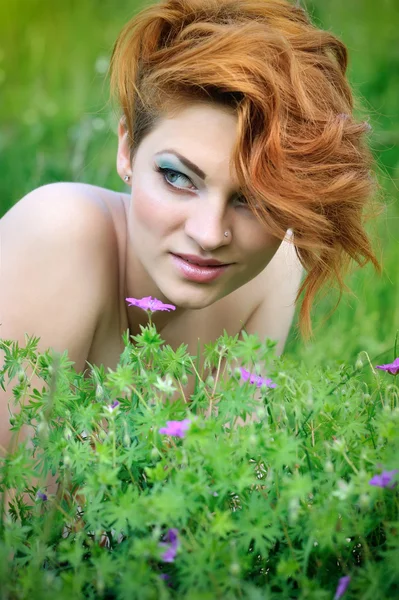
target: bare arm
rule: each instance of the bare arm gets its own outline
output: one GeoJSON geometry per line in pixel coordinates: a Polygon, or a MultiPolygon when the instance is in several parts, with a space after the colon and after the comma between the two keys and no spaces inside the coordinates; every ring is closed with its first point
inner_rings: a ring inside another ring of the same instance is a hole
{"type": "MultiPolygon", "coordinates": [[[[0,338],[18,341],[20,345],[25,345],[25,333],[40,337],[39,352],[51,348],[62,353],[66,348],[77,371],[84,370],[86,359],[102,308],[100,299],[106,297],[106,268],[107,238],[110,234],[107,217],[96,203],[72,184],[51,184],[33,191],[16,204],[0,221],[0,338]]],[[[14,382],[10,382],[5,391],[0,388],[0,449],[3,454],[11,439],[8,404],[14,382]]],[[[43,389],[44,381],[33,375],[30,388],[43,389]]],[[[3,365],[3,352],[0,351],[0,365],[3,365]]],[[[29,433],[25,429],[24,438],[29,433]]]]}
{"type": "Polygon", "coordinates": [[[300,286],[303,273],[303,269],[296,255],[294,246],[288,240],[282,242],[281,246],[263,274],[264,287],[265,291],[262,300],[242,328],[249,334],[257,334],[262,340],[269,338],[277,341],[276,351],[279,356],[282,352],[293,320],[295,309],[295,298],[300,286]]]}

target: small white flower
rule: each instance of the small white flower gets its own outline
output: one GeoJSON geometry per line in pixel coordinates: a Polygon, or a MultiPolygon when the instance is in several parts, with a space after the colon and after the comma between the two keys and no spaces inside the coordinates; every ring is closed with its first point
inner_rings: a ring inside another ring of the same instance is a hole
{"type": "Polygon", "coordinates": [[[352,492],[353,487],[352,484],[341,479],[337,481],[338,489],[332,492],[332,496],[336,497],[341,500],[345,500],[349,497],[352,492]]]}
{"type": "Polygon", "coordinates": [[[345,441],[340,439],[335,439],[332,445],[332,449],[340,453],[345,451],[345,441]]]}
{"type": "Polygon", "coordinates": [[[160,390],[168,395],[172,395],[177,389],[173,384],[173,380],[169,374],[163,379],[158,376],[157,379],[156,383],[154,383],[154,386],[160,390]]]}

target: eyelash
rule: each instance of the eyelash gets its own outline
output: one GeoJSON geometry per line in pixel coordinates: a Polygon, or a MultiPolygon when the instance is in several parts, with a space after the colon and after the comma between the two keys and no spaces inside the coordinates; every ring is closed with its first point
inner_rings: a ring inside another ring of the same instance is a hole
{"type": "MultiPolygon", "coordinates": [[[[169,187],[173,187],[175,189],[179,189],[184,190],[187,188],[182,188],[173,184],[173,183],[169,182],[166,178],[167,173],[172,173],[184,178],[191,183],[192,183],[190,179],[185,175],[173,169],[160,167],[157,165],[154,169],[159,173],[160,173],[164,181],[169,187]]],[[[248,206],[248,205],[245,199],[244,200],[240,206],[248,206]]]]}
{"type": "Polygon", "coordinates": [[[192,183],[190,179],[185,175],[179,172],[169,168],[164,168],[157,166],[156,167],[156,171],[160,173],[161,173],[163,179],[167,184],[168,185],[176,189],[182,189],[182,190],[186,189],[175,185],[171,182],[166,179],[166,174],[168,173],[172,173],[177,175],[180,177],[182,177],[191,183],[192,183]]]}

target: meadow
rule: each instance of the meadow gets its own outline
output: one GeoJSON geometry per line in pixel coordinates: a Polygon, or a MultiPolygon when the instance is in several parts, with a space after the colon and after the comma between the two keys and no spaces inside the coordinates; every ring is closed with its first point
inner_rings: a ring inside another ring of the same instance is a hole
{"type": "MultiPolygon", "coordinates": [[[[15,342],[0,340],[6,358],[0,372],[0,386],[17,376],[9,406],[12,434],[17,437],[24,424],[32,426],[32,445],[20,443],[0,458],[0,600],[96,600],[169,599],[204,600],[268,599],[329,600],[387,600],[398,595],[399,417],[397,365],[390,373],[373,368],[398,356],[399,340],[398,198],[399,160],[399,47],[397,40],[399,17],[395,0],[301,0],[317,23],[341,37],[350,51],[349,77],[356,97],[356,112],[373,126],[369,136],[381,189],[378,215],[366,224],[383,270],[380,276],[369,266],[353,269],[346,281],[348,288],[334,314],[337,290],[328,291],[317,300],[313,313],[314,339],[305,344],[293,325],[283,357],[275,358],[272,342],[245,335],[240,340],[224,336],[204,349],[207,367],[217,368],[215,377],[198,377],[196,358],[165,344],[151,322],[135,338],[124,337],[125,349],[114,372],[94,365],[85,376],[76,373],[66,355],[37,354],[37,337],[20,348],[15,342]],[[185,393],[188,372],[197,374],[194,393],[188,403],[185,393]],[[30,375],[32,367],[49,388],[31,389],[30,375]],[[59,486],[54,494],[46,486],[48,475],[57,473],[59,486]],[[260,363],[266,366],[269,380],[257,375],[260,363]],[[236,424],[252,415],[252,421],[243,428],[236,424]],[[169,401],[178,388],[181,393],[178,402],[169,401]],[[218,371],[224,356],[227,361],[222,373],[218,371]]],[[[0,4],[0,216],[34,187],[57,181],[76,181],[125,190],[115,169],[117,110],[110,104],[106,73],[113,44],[121,27],[140,7],[136,2],[101,0],[4,0],[0,4]]]]}
{"type": "MultiPolygon", "coordinates": [[[[108,81],[105,76],[113,43],[120,29],[141,5],[136,2],[103,0],[70,0],[54,3],[47,0],[4,0],[0,8],[0,215],[33,188],[55,181],[79,181],[122,190],[123,185],[116,173],[115,166],[117,109],[109,103],[108,81]]],[[[353,363],[360,351],[365,350],[373,357],[386,358],[392,350],[394,336],[399,324],[399,281],[398,256],[399,248],[398,203],[399,149],[399,112],[397,108],[399,93],[399,46],[398,41],[399,13],[395,0],[351,0],[350,9],[346,0],[306,0],[302,2],[316,23],[338,35],[348,46],[350,54],[349,76],[357,101],[358,111],[373,127],[370,138],[381,188],[382,214],[369,222],[368,227],[383,270],[379,277],[370,265],[362,269],[355,267],[346,280],[349,288],[335,313],[330,315],[338,297],[335,289],[317,299],[313,314],[314,339],[306,345],[301,339],[294,324],[286,348],[287,354],[311,365],[333,361],[353,363]]]]}

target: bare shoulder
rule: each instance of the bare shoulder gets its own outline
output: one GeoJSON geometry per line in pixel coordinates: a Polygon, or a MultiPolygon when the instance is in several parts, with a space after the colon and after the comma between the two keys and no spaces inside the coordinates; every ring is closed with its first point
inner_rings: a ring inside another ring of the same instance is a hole
{"type": "Polygon", "coordinates": [[[295,247],[293,240],[292,232],[289,230],[272,260],[262,273],[262,277],[266,279],[273,273],[286,275],[288,284],[295,283],[303,276],[303,268],[296,253],[295,247]]]}
{"type": "Polygon", "coordinates": [[[296,253],[292,238],[291,232],[288,232],[275,255],[269,264],[255,279],[250,282],[251,290],[251,296],[254,300],[253,310],[246,323],[244,329],[249,333],[257,333],[262,339],[267,337],[277,341],[277,354],[282,352],[292,323],[295,311],[295,302],[304,272],[296,253]]]}
{"type": "Polygon", "coordinates": [[[26,195],[13,206],[0,220],[8,226],[10,222],[20,223],[24,221],[29,222],[31,218],[35,217],[34,227],[45,227],[49,225],[53,226],[64,222],[64,218],[72,218],[78,228],[90,224],[90,218],[94,218],[93,226],[106,222],[108,209],[101,192],[108,191],[86,184],[67,182],[59,182],[45,185],[35,189],[26,195]]]}
{"type": "Polygon", "coordinates": [[[39,336],[41,340],[40,349],[52,347],[60,352],[67,348],[78,369],[82,368],[107,294],[109,268],[113,258],[112,247],[115,243],[113,223],[107,205],[93,186],[70,183],[55,183],[38,188],[28,194],[13,206],[0,221],[2,262],[1,283],[2,292],[0,337],[23,342],[25,333],[39,336]]]}

